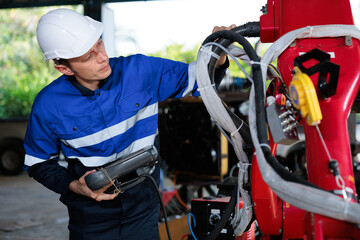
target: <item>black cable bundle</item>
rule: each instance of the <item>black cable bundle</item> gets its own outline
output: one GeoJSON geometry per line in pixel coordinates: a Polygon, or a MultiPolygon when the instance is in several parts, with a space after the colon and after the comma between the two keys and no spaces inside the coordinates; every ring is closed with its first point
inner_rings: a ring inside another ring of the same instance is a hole
{"type": "MultiPolygon", "coordinates": [[[[260,60],[254,49],[244,36],[239,34],[248,33],[248,31],[244,30],[239,30],[247,26],[251,26],[256,23],[247,24],[236,28],[230,31],[219,31],[212,34],[207,37],[203,43],[204,44],[220,39],[219,42],[224,38],[228,41],[223,42],[228,45],[232,42],[237,42],[242,46],[249,57],[253,62],[252,66],[252,70],[254,83],[255,97],[256,117],[256,125],[258,134],[259,144],[268,144],[268,138],[265,107],[264,88],[263,84],[260,64],[260,60]],[[236,31],[239,33],[238,35],[236,31]]],[[[276,159],[272,154],[270,150],[266,147],[262,147],[264,154],[265,158],[272,168],[285,180],[298,183],[320,189],[319,187],[291,173],[282,166],[276,159]]],[[[214,67],[215,66],[217,59],[214,57],[210,61],[212,64],[215,61],[214,67]]],[[[255,33],[251,32],[254,37],[255,33]]]]}

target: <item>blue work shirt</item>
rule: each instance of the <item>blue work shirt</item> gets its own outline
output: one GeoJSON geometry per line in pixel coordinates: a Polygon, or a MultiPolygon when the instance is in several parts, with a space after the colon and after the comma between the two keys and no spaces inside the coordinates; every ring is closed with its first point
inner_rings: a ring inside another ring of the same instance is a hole
{"type": "Polygon", "coordinates": [[[43,166],[29,173],[37,180],[54,191],[63,194],[67,193],[69,183],[73,180],[66,171],[66,169],[58,165],[60,151],[69,159],[76,158],[86,167],[98,167],[113,161],[149,145],[153,145],[158,132],[158,103],[168,98],[177,98],[190,95],[199,96],[195,79],[195,63],[187,64],[165,59],[145,56],[140,54],[127,57],[112,58],[109,60],[112,72],[99,89],[92,91],[82,86],[71,76],[63,75],[44,88],[35,99],[30,117],[24,145],[26,150],[25,167],[43,166]]]}

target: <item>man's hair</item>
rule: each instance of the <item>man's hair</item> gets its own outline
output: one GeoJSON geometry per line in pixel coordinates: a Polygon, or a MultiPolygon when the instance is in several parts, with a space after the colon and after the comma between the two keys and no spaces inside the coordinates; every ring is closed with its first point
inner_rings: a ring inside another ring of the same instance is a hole
{"type": "Polygon", "coordinates": [[[64,65],[68,67],[70,66],[70,64],[68,60],[66,59],[53,59],[54,63],[57,65],[64,65]]]}

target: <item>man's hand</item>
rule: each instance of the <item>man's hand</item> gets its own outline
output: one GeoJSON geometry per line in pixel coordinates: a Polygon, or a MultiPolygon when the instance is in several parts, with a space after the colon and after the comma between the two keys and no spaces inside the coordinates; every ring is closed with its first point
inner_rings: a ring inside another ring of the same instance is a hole
{"type": "MultiPolygon", "coordinates": [[[[236,26],[237,25],[233,24],[228,27],[222,26],[215,26],[212,31],[212,33],[219,31],[226,30],[230,30],[236,27],[236,26]]],[[[222,53],[216,64],[216,67],[219,67],[223,65],[226,61],[226,56],[228,56],[224,53],[223,55],[222,53]]]]}
{"type": "Polygon", "coordinates": [[[119,193],[109,194],[104,193],[112,184],[112,182],[102,188],[98,190],[93,191],[86,185],[85,176],[86,176],[96,171],[94,170],[86,172],[82,177],[81,177],[77,180],[72,181],[69,186],[69,189],[74,192],[78,194],[86,196],[100,202],[100,201],[105,200],[113,200],[118,194],[119,193]]]}

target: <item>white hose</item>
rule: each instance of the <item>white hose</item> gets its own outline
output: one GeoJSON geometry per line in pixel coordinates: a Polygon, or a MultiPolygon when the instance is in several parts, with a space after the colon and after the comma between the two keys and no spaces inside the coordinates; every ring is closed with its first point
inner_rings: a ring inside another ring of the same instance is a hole
{"type": "MultiPolygon", "coordinates": [[[[220,125],[225,130],[230,134],[232,144],[240,165],[239,169],[238,184],[239,191],[243,200],[244,204],[243,208],[238,212],[238,206],[233,222],[234,233],[238,236],[242,234],[252,219],[253,213],[251,204],[252,204],[249,193],[242,186],[249,181],[248,172],[249,162],[247,156],[243,150],[243,140],[239,132],[239,130],[234,123],[216,92],[210,79],[207,69],[208,64],[212,55],[211,45],[216,45],[216,43],[209,43],[201,48],[198,53],[196,67],[196,77],[202,99],[212,119],[220,125]]],[[[246,55],[243,51],[231,46],[230,49],[233,49],[238,54],[248,59],[246,55]]],[[[229,51],[229,56],[234,57],[229,51]]]]}

